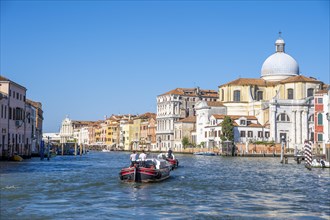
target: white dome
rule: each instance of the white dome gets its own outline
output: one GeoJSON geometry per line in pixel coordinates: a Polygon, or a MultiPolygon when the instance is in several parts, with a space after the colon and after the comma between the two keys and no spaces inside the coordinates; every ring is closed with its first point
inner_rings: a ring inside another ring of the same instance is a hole
{"type": "Polygon", "coordinates": [[[293,58],[289,55],[284,52],[284,46],[285,44],[283,39],[279,38],[275,43],[276,47],[276,53],[268,57],[264,62],[261,69],[261,76],[264,80],[275,81],[282,80],[287,78],[291,76],[294,76],[299,75],[299,66],[295,59],[293,58]]]}

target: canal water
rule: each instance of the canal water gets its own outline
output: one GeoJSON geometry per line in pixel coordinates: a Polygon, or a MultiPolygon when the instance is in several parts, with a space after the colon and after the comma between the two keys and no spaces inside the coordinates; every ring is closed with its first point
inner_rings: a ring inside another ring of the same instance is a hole
{"type": "Polygon", "coordinates": [[[209,157],[205,156],[183,155],[176,155],[180,162],[180,168],[171,172],[171,177],[163,182],[146,184],[136,183],[121,183],[118,174],[121,168],[129,165],[129,153],[119,152],[92,152],[82,156],[61,156],[53,157],[48,161],[35,158],[21,162],[0,162],[1,170],[0,180],[1,194],[1,219],[27,219],[31,220],[46,219],[181,219],[311,219],[330,219],[330,169],[317,169],[307,170],[303,164],[298,165],[290,157],[289,164],[279,164],[279,158],[226,158],[218,156],[209,157]]]}

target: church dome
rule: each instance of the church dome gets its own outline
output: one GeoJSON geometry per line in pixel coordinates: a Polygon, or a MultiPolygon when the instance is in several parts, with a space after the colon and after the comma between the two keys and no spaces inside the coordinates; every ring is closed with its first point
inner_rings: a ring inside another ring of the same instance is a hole
{"type": "Polygon", "coordinates": [[[261,76],[264,80],[273,81],[277,81],[285,79],[289,77],[299,75],[299,66],[295,59],[290,56],[291,55],[286,54],[284,50],[285,48],[285,44],[284,39],[280,38],[278,39],[277,39],[275,43],[276,49],[276,53],[273,54],[266,59],[263,64],[261,70],[261,76]]]}

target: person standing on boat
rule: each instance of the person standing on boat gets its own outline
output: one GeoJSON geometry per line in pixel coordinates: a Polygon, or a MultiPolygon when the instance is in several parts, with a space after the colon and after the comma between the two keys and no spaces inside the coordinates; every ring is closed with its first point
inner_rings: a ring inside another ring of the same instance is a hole
{"type": "Polygon", "coordinates": [[[147,157],[147,156],[144,151],[143,149],[142,152],[139,156],[139,158],[141,161],[141,165],[144,166],[145,165],[145,161],[147,157]]]}
{"type": "Polygon", "coordinates": [[[130,156],[131,166],[135,166],[134,165],[136,162],[138,156],[136,152],[137,151],[133,151],[133,152],[130,156]]]}
{"type": "Polygon", "coordinates": [[[167,154],[168,159],[169,158],[172,159],[172,153],[173,153],[170,147],[167,154]]]}

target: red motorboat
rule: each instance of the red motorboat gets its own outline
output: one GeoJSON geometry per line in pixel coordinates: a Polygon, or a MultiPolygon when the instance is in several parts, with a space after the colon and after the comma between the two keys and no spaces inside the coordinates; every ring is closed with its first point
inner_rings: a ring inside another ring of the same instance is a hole
{"type": "Polygon", "coordinates": [[[122,169],[119,174],[119,178],[123,181],[132,182],[156,182],[161,181],[167,179],[170,175],[171,165],[165,160],[151,158],[153,159],[147,159],[144,161],[137,160],[137,161],[134,166],[122,169]]]}
{"type": "Polygon", "coordinates": [[[171,164],[172,170],[178,167],[179,165],[179,161],[176,159],[174,154],[172,154],[171,153],[172,157],[168,157],[168,154],[166,153],[162,153],[158,155],[159,160],[160,159],[163,159],[167,161],[171,164]]]}

